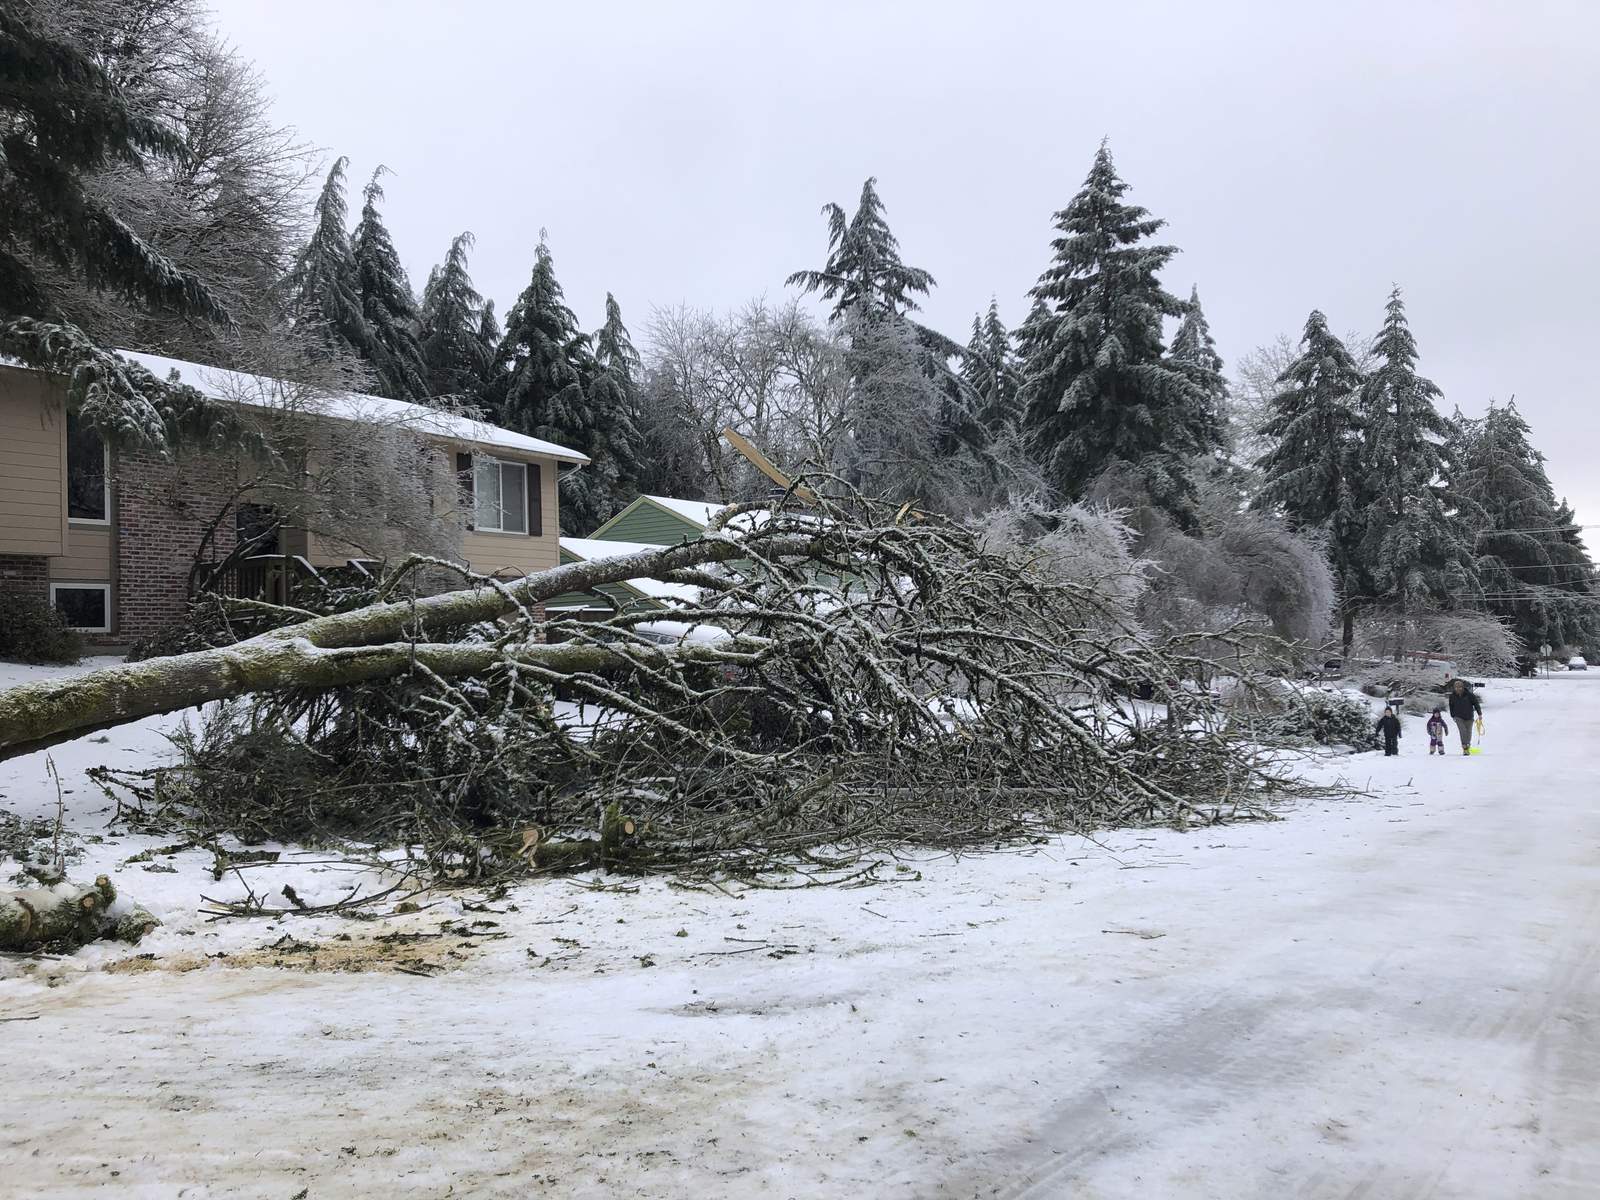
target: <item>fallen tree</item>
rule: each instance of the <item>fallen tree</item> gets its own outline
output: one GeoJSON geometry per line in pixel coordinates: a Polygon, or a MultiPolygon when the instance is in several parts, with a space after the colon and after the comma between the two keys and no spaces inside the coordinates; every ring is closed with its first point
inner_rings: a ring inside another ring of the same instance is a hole
{"type": "MultiPolygon", "coordinates": [[[[559,675],[602,666],[610,656],[596,646],[546,644],[536,637],[474,645],[428,640],[441,632],[513,615],[523,618],[523,633],[533,633],[531,610],[553,596],[634,578],[673,579],[679,571],[734,559],[744,552],[740,540],[716,534],[692,543],[610,559],[564,565],[509,583],[474,576],[475,587],[376,603],[353,611],[325,614],[285,612],[286,616],[304,618],[235,644],[207,651],[114,666],[83,676],[41,681],[0,693],[0,759],[27,753],[95,731],[236,696],[291,687],[336,687],[384,679],[421,668],[446,677],[485,671],[505,657],[519,657],[559,675]]],[[[764,549],[776,559],[800,560],[821,548],[821,538],[772,539],[764,549]]],[[[427,562],[413,559],[398,574],[427,562]]]]}
{"type": "Polygon", "coordinates": [[[556,568],[510,583],[473,577],[457,592],[396,599],[426,562],[404,566],[346,612],[249,609],[281,625],[229,646],[129,665],[0,694],[0,751],[15,754],[116,722],[226,700],[179,740],[178,762],[148,772],[101,773],[128,818],[204,836],[422,844],[437,869],[470,876],[498,866],[746,869],[808,853],[836,866],[865,846],[978,844],[1046,830],[1132,822],[1200,822],[1270,815],[1270,800],[1297,787],[1257,758],[1208,696],[1185,685],[1216,668],[1191,656],[1190,645],[1228,646],[1226,631],[1150,642],[1133,621],[1126,586],[1040,569],[1036,554],[991,553],[963,526],[843,494],[809,505],[733,506],[703,538],[678,546],[556,568]],[[695,587],[697,596],[666,613],[635,611],[588,623],[543,614],[538,603],[561,593],[644,576],[695,587]]]}

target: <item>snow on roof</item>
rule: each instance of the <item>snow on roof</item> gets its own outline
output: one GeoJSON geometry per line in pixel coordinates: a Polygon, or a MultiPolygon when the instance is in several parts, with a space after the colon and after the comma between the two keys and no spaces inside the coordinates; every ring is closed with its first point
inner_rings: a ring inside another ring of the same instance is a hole
{"type": "Polygon", "coordinates": [[[648,495],[643,497],[702,527],[709,526],[714,517],[725,508],[723,504],[648,495]]]}
{"type": "MultiPolygon", "coordinates": [[[[545,455],[580,465],[590,461],[586,455],[566,447],[457,414],[413,403],[365,394],[349,393],[316,393],[306,397],[294,397],[294,404],[303,411],[335,419],[403,425],[416,431],[466,443],[529,454],[545,455]]],[[[175,372],[179,380],[213,399],[264,407],[275,407],[289,402],[281,380],[139,352],[119,350],[115,352],[165,381],[175,372]]]]}
{"type": "MultiPolygon", "coordinates": [[[[659,551],[664,548],[659,545],[562,536],[559,540],[560,547],[581,560],[590,561],[620,556],[646,551],[659,551]]],[[[671,583],[650,578],[638,578],[625,581],[627,585],[651,599],[696,604],[700,599],[700,589],[691,585],[671,583]]]]}

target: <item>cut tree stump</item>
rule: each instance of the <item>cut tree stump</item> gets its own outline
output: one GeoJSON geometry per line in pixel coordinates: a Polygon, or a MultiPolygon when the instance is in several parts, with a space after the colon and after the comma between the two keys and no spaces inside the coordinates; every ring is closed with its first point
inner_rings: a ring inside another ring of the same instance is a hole
{"type": "Polygon", "coordinates": [[[100,875],[91,886],[66,881],[50,886],[0,891],[0,950],[25,951],[49,947],[77,947],[106,936],[135,943],[159,921],[139,907],[113,918],[109,913],[117,895],[108,877],[100,875]]]}

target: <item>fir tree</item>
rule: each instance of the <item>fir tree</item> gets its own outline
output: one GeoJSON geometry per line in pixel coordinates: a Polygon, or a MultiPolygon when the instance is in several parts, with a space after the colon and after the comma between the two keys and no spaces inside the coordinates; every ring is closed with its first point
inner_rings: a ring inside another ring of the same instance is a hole
{"type": "Polygon", "coordinates": [[[478,325],[478,342],[489,354],[492,359],[497,352],[504,335],[497,318],[493,300],[485,300],[478,325]]]}
{"type": "Polygon", "coordinates": [[[357,267],[347,229],[348,209],[345,189],[347,158],[341,156],[333,163],[313,208],[313,227],[309,239],[301,251],[288,280],[289,310],[296,324],[309,328],[332,353],[352,353],[371,363],[373,340],[366,322],[357,267]]]}
{"type": "Polygon", "coordinates": [[[1470,537],[1445,486],[1450,474],[1446,443],[1453,431],[1434,405],[1441,390],[1416,372],[1417,352],[1398,287],[1389,296],[1384,324],[1373,346],[1378,361],[1362,386],[1359,408],[1364,437],[1361,464],[1361,562],[1371,582],[1370,599],[1395,604],[1405,613],[1427,603],[1448,604],[1475,589],[1470,537]]]}
{"type": "Polygon", "coordinates": [[[999,316],[997,302],[992,299],[987,313],[974,317],[971,337],[961,357],[960,375],[967,386],[978,399],[977,419],[992,434],[998,434],[1016,427],[1020,416],[1017,400],[1020,381],[1012,341],[999,316]]]}
{"type": "Polygon", "coordinates": [[[1168,356],[1170,361],[1188,374],[1209,398],[1212,417],[1218,430],[1222,427],[1227,406],[1227,388],[1223,361],[1218,353],[1199,299],[1197,286],[1192,286],[1190,299],[1186,304],[1168,356]]]}
{"type": "Polygon", "coordinates": [[[427,374],[417,336],[419,320],[416,301],[393,241],[382,221],[377,205],[384,197],[379,181],[386,169],[379,166],[364,189],[362,213],[351,240],[351,256],[367,340],[364,351],[373,368],[378,393],[398,399],[425,399],[429,394],[427,374]]]}
{"type": "Polygon", "coordinates": [[[1491,405],[1485,417],[1473,421],[1457,416],[1453,441],[1451,489],[1461,499],[1474,533],[1475,566],[1488,611],[1508,621],[1526,649],[1533,650],[1546,643],[1556,647],[1585,644],[1595,630],[1595,573],[1573,524],[1570,509],[1558,502],[1544,468],[1544,458],[1531,444],[1529,427],[1513,403],[1503,407],[1491,405]]]}
{"type": "Polygon", "coordinates": [[[877,194],[875,177],[865,180],[855,213],[848,217],[840,206],[831,202],[822,208],[829,225],[829,256],[823,269],[795,271],[786,281],[789,286],[799,285],[805,293],[816,291],[835,303],[831,315],[836,321],[856,311],[903,316],[918,309],[914,296],[926,296],[936,281],[928,271],[904,264],[900,258],[898,241],[889,229],[882,200],[877,194]]]}
{"type": "Polygon", "coordinates": [[[471,396],[487,383],[497,341],[486,346],[482,336],[482,323],[486,312],[492,322],[492,309],[487,310],[468,273],[467,254],[474,241],[471,232],[463,232],[453,240],[443,263],[432,270],[423,296],[420,313],[420,349],[426,372],[428,394],[436,396],[471,396]]]}
{"type": "Polygon", "coordinates": [[[84,420],[114,440],[162,445],[167,435],[161,406],[173,391],[92,343],[82,330],[66,322],[48,296],[41,270],[72,271],[90,289],[147,309],[226,325],[229,316],[207,287],[136,235],[109,200],[85,187],[88,177],[119,165],[139,172],[152,160],[181,158],[184,140],[167,127],[132,110],[124,93],[99,65],[78,47],[49,34],[15,5],[0,6],[0,297],[0,353],[69,378],[68,400],[84,420]]]}
{"type": "MultiPolygon", "coordinates": [[[[1329,329],[1324,314],[1314,310],[1307,320],[1298,357],[1278,376],[1279,389],[1270,401],[1271,417],[1260,432],[1274,447],[1256,462],[1264,480],[1253,502],[1258,509],[1282,512],[1294,527],[1324,530],[1334,574],[1344,596],[1352,599],[1366,590],[1360,567],[1362,531],[1360,507],[1361,434],[1356,404],[1364,379],[1344,344],[1329,329]]],[[[1347,654],[1353,638],[1353,606],[1344,608],[1344,641],[1347,654]]]]}
{"type": "Polygon", "coordinates": [[[634,499],[637,493],[637,468],[643,440],[634,422],[640,404],[639,390],[642,365],[615,299],[609,292],[606,298],[606,322],[593,336],[593,370],[587,389],[592,426],[592,442],[584,450],[600,469],[589,482],[594,501],[593,525],[605,520],[634,499]]]}
{"type": "Polygon", "coordinates": [[[1220,431],[1211,398],[1187,371],[1167,360],[1162,339],[1164,316],[1183,316],[1184,306],[1161,287],[1156,275],[1177,251],[1175,247],[1146,243],[1165,223],[1123,200],[1128,185],[1117,176],[1108,147],[1101,145],[1082,190],[1055,217],[1054,259],[1030,294],[1047,307],[1023,326],[1025,425],[1063,498],[1078,497],[1097,475],[1116,462],[1132,464],[1146,482],[1154,504],[1186,520],[1192,516],[1193,487],[1186,460],[1220,445],[1220,431]]]}
{"type": "MultiPolygon", "coordinates": [[[[794,272],[786,282],[834,301],[830,320],[849,342],[855,436],[858,443],[921,439],[924,409],[900,409],[867,392],[894,379],[896,392],[907,382],[903,370],[908,344],[937,406],[934,437],[926,452],[942,458],[968,457],[986,463],[989,437],[979,414],[981,399],[949,363],[964,351],[956,342],[910,318],[918,307],[916,297],[927,295],[936,282],[929,271],[903,263],[873,177],[865,180],[855,213],[848,216],[837,203],[823,206],[829,225],[828,256],[822,269],[794,272]],[[891,431],[861,429],[861,421],[895,421],[899,414],[918,428],[899,440],[891,431]],[[870,357],[879,351],[887,357],[880,364],[870,357]]],[[[930,504],[945,504],[952,497],[925,495],[919,498],[930,504]]],[[[926,478],[951,478],[951,470],[931,472],[926,478]]]]}
{"type": "Polygon", "coordinates": [[[611,499],[619,464],[611,460],[606,435],[585,384],[593,384],[597,369],[587,336],[578,330],[576,317],[564,303],[547,242],[540,240],[530,281],[510,310],[485,400],[497,423],[590,454],[592,465],[568,477],[562,490],[561,517],[564,530],[581,535],[590,531],[601,521],[611,499]]]}

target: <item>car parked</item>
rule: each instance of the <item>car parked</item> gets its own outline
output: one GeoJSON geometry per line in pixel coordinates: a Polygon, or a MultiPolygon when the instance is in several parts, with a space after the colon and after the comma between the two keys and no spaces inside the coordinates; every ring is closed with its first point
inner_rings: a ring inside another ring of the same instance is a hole
{"type": "Polygon", "coordinates": [[[1586,671],[1588,668],[1588,661],[1581,655],[1576,655],[1569,659],[1566,665],[1567,671],[1586,671]]]}

